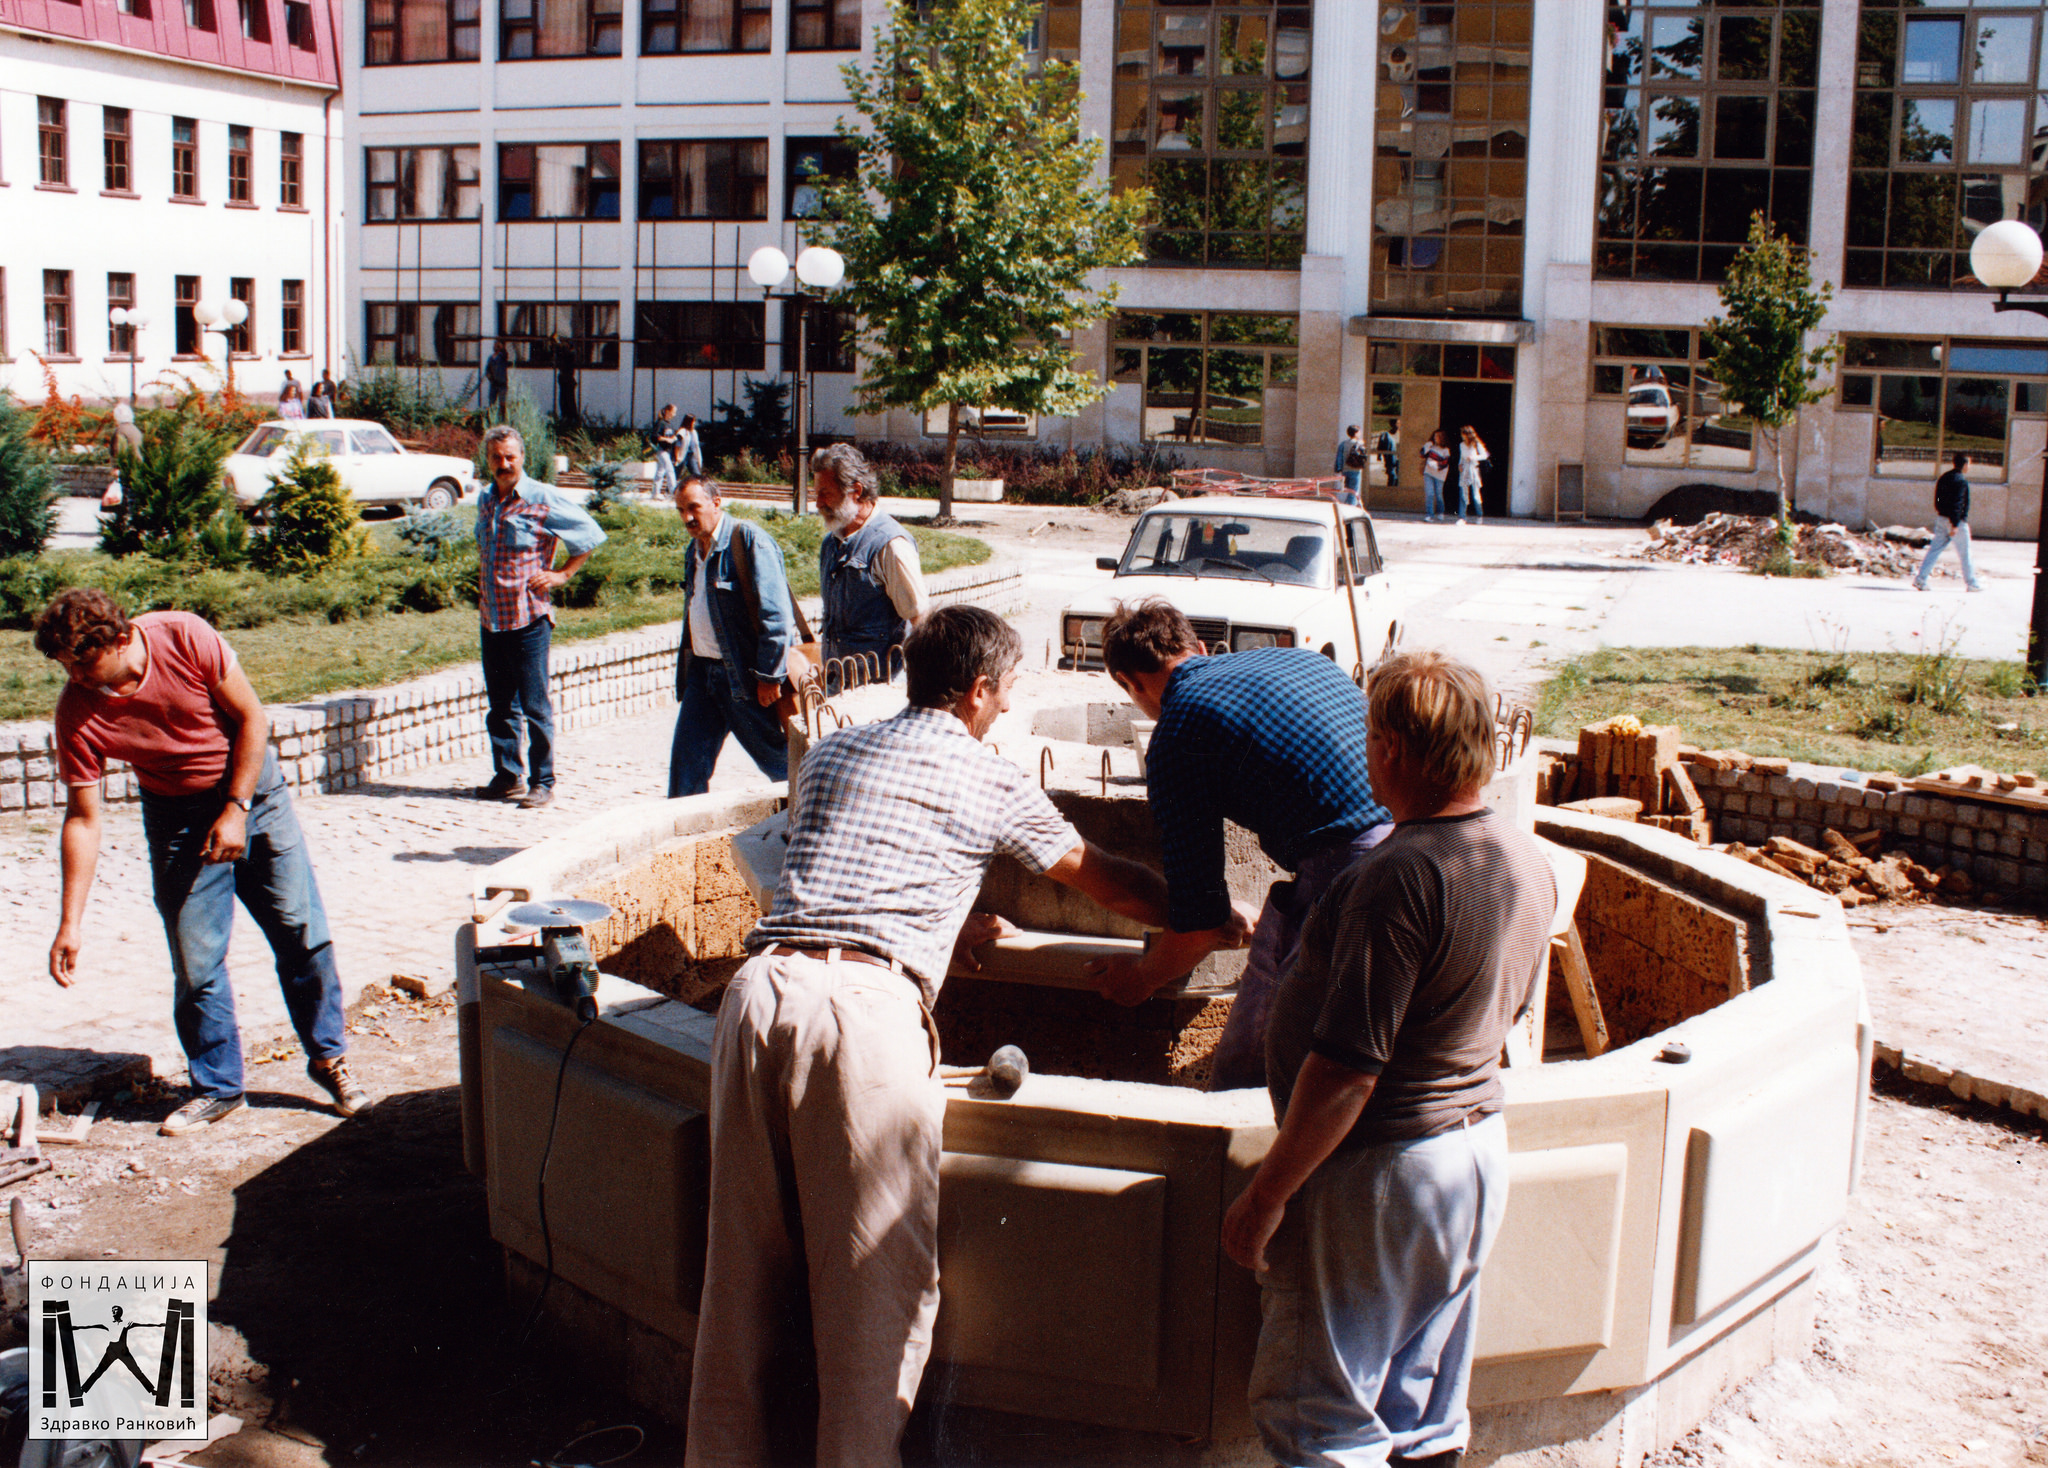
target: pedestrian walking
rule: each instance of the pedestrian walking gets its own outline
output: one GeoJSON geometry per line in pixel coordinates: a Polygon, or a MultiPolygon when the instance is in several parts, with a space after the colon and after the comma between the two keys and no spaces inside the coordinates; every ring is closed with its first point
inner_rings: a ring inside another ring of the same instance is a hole
{"type": "Polygon", "coordinates": [[[138,779],[155,902],[166,932],[174,978],[173,1015],[195,1094],[161,1124],[162,1134],[175,1135],[218,1122],[245,1106],[243,1051],[226,960],[238,896],[271,945],[288,1012],[309,1060],[307,1073],[348,1117],[372,1102],[348,1067],[341,987],[330,931],[306,844],[269,740],[269,719],[231,647],[207,621],[190,613],[158,610],[131,619],[99,589],[75,588],[58,596],[36,620],[35,645],[68,674],[55,714],[57,764],[68,795],[61,839],[62,887],[60,925],[47,962],[53,980],[67,989],[80,979],[81,927],[102,841],[101,783],[109,760],[126,761],[138,779]]]}
{"type": "Polygon", "coordinates": [[[1483,520],[1483,465],[1489,461],[1490,454],[1475,428],[1468,424],[1462,428],[1458,455],[1457,484],[1459,495],[1458,524],[1464,524],[1468,513],[1473,520],[1483,520]]]}
{"type": "Polygon", "coordinates": [[[553,614],[552,591],[566,584],[607,536],[585,510],[561,491],[526,476],[523,441],[516,430],[502,423],[485,432],[482,451],[493,482],[479,498],[475,531],[480,561],[481,658],[487,698],[486,730],[491,745],[494,773],[489,783],[476,789],[478,799],[516,800],[526,809],[540,808],[552,802],[555,782],[553,709],[548,683],[553,614]],[[552,565],[558,544],[569,557],[558,570],[552,565]],[[527,756],[522,770],[521,727],[526,733],[527,756]]]}
{"type": "Polygon", "coordinates": [[[705,472],[697,417],[693,414],[686,414],[683,418],[674,456],[679,474],[701,475],[705,472]]]}
{"type": "Polygon", "coordinates": [[[1343,503],[1360,505],[1361,474],[1368,467],[1369,459],[1359,424],[1347,426],[1344,438],[1337,445],[1333,469],[1342,476],[1343,488],[1339,496],[1343,503]]]}
{"type": "Polygon", "coordinates": [[[1444,514],[1443,491],[1453,455],[1445,430],[1434,430],[1422,451],[1422,467],[1424,482],[1424,510],[1426,523],[1440,520],[1444,514]]]}
{"type": "Polygon", "coordinates": [[[307,416],[313,418],[332,418],[336,416],[336,387],[329,372],[323,370],[320,380],[313,385],[309,393],[307,403],[307,416]]]}
{"type": "Polygon", "coordinates": [[[655,478],[654,493],[658,496],[673,495],[678,485],[674,454],[681,431],[675,421],[676,406],[671,403],[662,406],[649,433],[652,448],[655,478]]]}
{"type": "Polygon", "coordinates": [[[850,444],[833,444],[815,451],[811,464],[815,505],[828,531],[820,546],[820,582],[823,606],[822,653],[827,663],[843,657],[866,655],[876,659],[886,673],[890,651],[903,645],[913,627],[925,616],[931,604],[922,579],[917,548],[908,531],[878,507],[876,475],[864,456],[850,444]]]}
{"type": "Polygon", "coordinates": [[[1305,925],[1298,958],[1274,997],[1267,1043],[1269,1087],[1280,1131],[1249,1185],[1224,1216],[1223,1243],[1232,1260],[1257,1271],[1265,1306],[1249,1386],[1251,1413],[1267,1453],[1280,1464],[1384,1463],[1452,1468],[1469,1442],[1468,1388],[1475,1345],[1478,1279],[1506,1211],[1509,1160],[1498,1062],[1509,1026],[1528,1007],[1558,896],[1552,870],[1532,837],[1482,803],[1494,762],[1493,701],[1476,671],[1437,652],[1394,656],[1371,679],[1370,778],[1397,822],[1392,835],[1338,879],[1305,925]]]}
{"type": "Polygon", "coordinates": [[[1971,489],[1966,476],[1971,460],[1966,453],[1958,452],[1952,455],[1952,467],[1937,480],[1934,497],[1937,520],[1931,542],[1912,583],[1916,591],[1926,591],[1928,578],[1943,550],[1952,542],[1956,547],[1967,591],[1980,593],[1983,589],[1974,569],[1968,521],[1971,489]]]}
{"type": "Polygon", "coordinates": [[[1386,482],[1391,487],[1399,487],[1399,435],[1400,421],[1397,416],[1389,419],[1388,426],[1378,437],[1378,446],[1386,482]]]}
{"type": "Polygon", "coordinates": [[[509,358],[505,344],[501,340],[494,343],[494,348],[484,367],[483,374],[486,387],[486,411],[502,421],[503,410],[509,379],[509,358]]]}
{"type": "Polygon", "coordinates": [[[787,738],[777,706],[786,686],[803,674],[801,616],[788,591],[782,548],[764,529],[726,513],[720,486],[697,475],[686,475],[676,496],[677,509],[694,542],[685,567],[686,614],[677,673],[678,716],[673,737],[668,792],[670,798],[704,793],[729,732],[771,782],[787,779],[787,738]]]}

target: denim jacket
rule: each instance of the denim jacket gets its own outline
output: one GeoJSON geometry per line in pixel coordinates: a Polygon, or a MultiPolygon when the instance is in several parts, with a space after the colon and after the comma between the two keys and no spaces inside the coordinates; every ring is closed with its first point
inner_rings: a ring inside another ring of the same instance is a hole
{"type": "MultiPolygon", "coordinates": [[[[702,569],[710,575],[708,610],[727,669],[751,669],[757,682],[780,682],[786,675],[788,649],[798,640],[780,545],[766,532],[726,512],[722,517],[702,569]],[[757,636],[752,608],[732,563],[737,555],[747,555],[753,588],[760,604],[760,624],[757,636]]],[[[686,602],[677,677],[678,698],[682,694],[691,657],[687,602],[695,593],[696,578],[700,571],[694,542],[686,553],[685,586],[686,602]]]]}

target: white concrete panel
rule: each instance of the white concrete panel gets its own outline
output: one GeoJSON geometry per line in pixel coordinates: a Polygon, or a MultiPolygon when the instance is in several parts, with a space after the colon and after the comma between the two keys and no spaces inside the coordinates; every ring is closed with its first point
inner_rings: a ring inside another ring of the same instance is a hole
{"type": "MultiPolygon", "coordinates": [[[[475,129],[474,115],[484,104],[484,67],[471,63],[453,63],[440,65],[354,66],[350,69],[351,113],[374,123],[379,117],[430,117],[439,113],[472,115],[471,132],[475,129]]],[[[362,45],[358,39],[351,52],[359,54],[362,45]]]]}
{"type": "MultiPolygon", "coordinates": [[[[871,15],[864,29],[862,53],[842,52],[790,52],[784,57],[785,79],[783,98],[790,104],[818,103],[843,105],[848,97],[841,69],[849,63],[865,66],[868,60],[866,48],[870,39],[866,33],[878,16],[871,15]]],[[[786,17],[778,15],[778,21],[786,25],[786,17]]]]}
{"type": "MultiPolygon", "coordinates": [[[[643,107],[720,107],[719,121],[729,132],[738,119],[725,109],[750,107],[762,108],[762,117],[777,92],[778,65],[770,54],[748,55],[721,54],[717,55],[639,57],[634,60],[634,95],[643,107]]],[[[702,125],[699,119],[685,113],[675,121],[694,127],[702,125]]],[[[650,120],[642,113],[641,131],[646,134],[650,120]]],[[[668,133],[672,136],[690,136],[686,133],[668,133]]]]}
{"type": "Polygon", "coordinates": [[[1628,1161],[1626,1144],[1612,1142],[1512,1154],[1508,1208],[1499,1238],[1481,1277],[1477,1354],[1495,1359],[1602,1349],[1612,1344],[1628,1161]]]}

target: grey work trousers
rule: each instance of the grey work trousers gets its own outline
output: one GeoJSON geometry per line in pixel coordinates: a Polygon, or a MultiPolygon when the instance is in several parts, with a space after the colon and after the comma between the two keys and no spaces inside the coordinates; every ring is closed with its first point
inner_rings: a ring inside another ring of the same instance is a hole
{"type": "Polygon", "coordinates": [[[937,1212],[944,1092],[938,1078],[939,1038],[913,979],[869,963],[762,954],[743,965],[723,998],[715,1034],[710,1097],[711,1177],[707,1254],[690,1395],[686,1463],[691,1468],[814,1460],[821,1468],[885,1468],[900,1463],[898,1444],[929,1354],[938,1302],[937,1212]]]}

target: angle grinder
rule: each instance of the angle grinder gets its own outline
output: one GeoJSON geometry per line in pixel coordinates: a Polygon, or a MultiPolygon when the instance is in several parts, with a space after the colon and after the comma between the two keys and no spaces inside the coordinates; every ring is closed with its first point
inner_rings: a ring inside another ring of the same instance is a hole
{"type": "Polygon", "coordinates": [[[512,908],[505,914],[508,924],[539,931],[542,966],[557,999],[573,1011],[580,1023],[591,1023],[597,1016],[596,991],[600,977],[583,929],[610,917],[614,909],[604,903],[588,900],[562,900],[551,902],[530,902],[512,908]]]}

